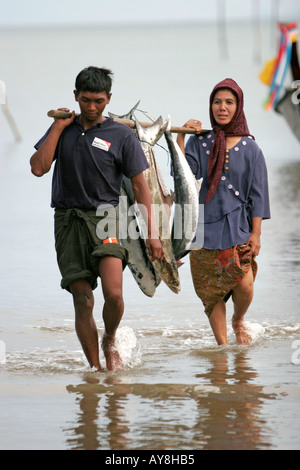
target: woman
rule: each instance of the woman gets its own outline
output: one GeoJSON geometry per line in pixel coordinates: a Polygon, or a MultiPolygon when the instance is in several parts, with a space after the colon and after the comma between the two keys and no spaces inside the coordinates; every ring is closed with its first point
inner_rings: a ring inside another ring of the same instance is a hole
{"type": "MultiPolygon", "coordinates": [[[[195,290],[202,301],[218,345],[227,345],[226,302],[231,295],[234,306],[232,325],[239,344],[247,345],[252,340],[244,324],[244,317],[253,298],[253,284],[257,270],[255,258],[260,252],[261,220],[270,218],[267,172],[264,155],[249,132],[243,108],[243,92],[233,79],[225,79],[214,87],[210,97],[210,116],[212,131],[201,135],[192,135],[184,148],[184,135],[178,135],[177,142],[186,155],[187,160],[197,179],[204,177],[198,202],[204,205],[204,241],[202,249],[190,252],[191,271],[195,290]]],[[[201,121],[189,120],[184,126],[195,128],[198,134],[201,129],[201,121]]]]}

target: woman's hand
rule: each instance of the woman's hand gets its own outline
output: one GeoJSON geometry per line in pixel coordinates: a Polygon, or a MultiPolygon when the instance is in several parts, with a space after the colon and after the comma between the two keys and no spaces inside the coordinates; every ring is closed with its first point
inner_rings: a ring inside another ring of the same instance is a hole
{"type": "Polygon", "coordinates": [[[252,233],[249,238],[248,243],[249,252],[254,256],[258,256],[260,251],[261,244],[260,240],[260,236],[252,233]]]}
{"type": "Polygon", "coordinates": [[[248,246],[250,254],[257,257],[260,251],[261,244],[260,240],[261,230],[261,226],[262,218],[260,217],[256,217],[252,218],[252,232],[248,240],[248,246]]]}
{"type": "Polygon", "coordinates": [[[201,132],[202,128],[202,122],[198,120],[194,119],[191,119],[185,123],[184,126],[190,128],[195,129],[197,134],[201,132]]]}
{"type": "MultiPolygon", "coordinates": [[[[202,129],[202,125],[201,121],[194,119],[190,119],[190,120],[186,122],[183,126],[184,127],[195,129],[197,134],[200,133],[202,129]]],[[[185,134],[178,134],[177,137],[177,143],[183,153],[184,155],[185,153],[185,143],[184,145],[185,138],[185,134]]]]}

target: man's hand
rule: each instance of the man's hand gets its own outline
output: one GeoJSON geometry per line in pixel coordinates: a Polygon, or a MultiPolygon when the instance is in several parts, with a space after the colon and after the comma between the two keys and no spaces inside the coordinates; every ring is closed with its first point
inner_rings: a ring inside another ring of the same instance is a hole
{"type": "Polygon", "coordinates": [[[164,256],[164,251],[160,241],[158,238],[148,238],[146,241],[146,246],[148,250],[149,256],[151,261],[158,259],[158,260],[162,260],[164,256]]]}
{"type": "MultiPolygon", "coordinates": [[[[66,118],[54,118],[55,122],[55,126],[56,126],[62,129],[62,130],[70,125],[74,120],[76,116],[75,113],[75,111],[72,111],[71,116],[72,117],[66,118]]],[[[71,111],[67,108],[58,108],[59,111],[69,112],[71,111]]]]}
{"type": "MultiPolygon", "coordinates": [[[[64,129],[68,126],[74,121],[75,117],[75,111],[73,111],[71,117],[66,119],[56,118],[50,130],[48,135],[45,140],[40,147],[32,156],[30,160],[31,170],[34,175],[38,177],[42,176],[50,170],[52,163],[57,144],[62,133],[64,129]]],[[[60,110],[69,112],[68,108],[60,108],[60,110]]]]}
{"type": "Polygon", "coordinates": [[[146,240],[146,245],[151,261],[154,261],[156,259],[161,260],[164,256],[164,251],[159,238],[157,228],[154,220],[152,220],[152,215],[151,197],[150,193],[149,188],[145,180],[143,173],[139,173],[131,178],[132,187],[137,201],[140,205],[140,209],[143,217],[148,229],[148,237],[146,240]]]}

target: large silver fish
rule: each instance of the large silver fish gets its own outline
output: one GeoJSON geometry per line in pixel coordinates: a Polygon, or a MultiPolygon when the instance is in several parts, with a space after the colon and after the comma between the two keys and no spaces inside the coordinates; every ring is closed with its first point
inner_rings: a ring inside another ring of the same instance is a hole
{"type": "Polygon", "coordinates": [[[164,133],[169,122],[164,122],[160,116],[150,127],[144,127],[135,119],[137,134],[150,167],[144,171],[144,175],[149,187],[152,200],[152,207],[153,213],[159,233],[160,240],[164,250],[164,258],[161,260],[154,260],[152,263],[156,271],[164,282],[173,292],[178,293],[180,290],[180,283],[177,264],[173,251],[171,239],[170,218],[170,197],[165,192],[164,185],[161,179],[161,175],[157,167],[154,150],[154,146],[164,133]]]}
{"type": "Polygon", "coordinates": [[[174,254],[177,261],[188,253],[193,247],[192,243],[195,237],[198,225],[199,205],[199,193],[201,186],[202,180],[196,180],[192,172],[184,155],[170,131],[171,125],[170,117],[168,120],[168,126],[165,133],[165,136],[171,157],[174,183],[175,201],[172,234],[172,243],[174,254]]]}
{"type": "MultiPolygon", "coordinates": [[[[134,209],[135,198],[130,179],[124,176],[121,188],[119,210],[120,232],[120,243],[128,250],[128,266],[136,282],[144,294],[152,298],[161,280],[157,275],[148,255],[145,243],[139,232],[139,224],[134,209]]],[[[127,113],[123,115],[119,115],[109,112],[110,117],[122,119],[133,119],[133,115],[141,101],[138,101],[136,105],[127,113]]]]}
{"type": "Polygon", "coordinates": [[[134,208],[134,195],[130,179],[124,176],[121,189],[121,195],[119,207],[119,214],[120,224],[124,224],[125,226],[120,226],[120,243],[128,250],[128,266],[136,282],[144,294],[152,298],[155,293],[156,289],[161,280],[156,274],[155,270],[148,256],[145,242],[141,237],[138,223],[134,208]]]}

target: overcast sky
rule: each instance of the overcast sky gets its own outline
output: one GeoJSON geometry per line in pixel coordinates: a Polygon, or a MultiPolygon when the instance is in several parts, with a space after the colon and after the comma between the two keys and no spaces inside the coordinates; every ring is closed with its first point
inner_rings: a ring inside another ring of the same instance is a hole
{"type": "Polygon", "coordinates": [[[2,0],[0,8],[0,27],[7,26],[27,26],[95,24],[114,24],[185,21],[216,20],[222,4],[226,4],[226,20],[234,19],[252,20],[255,11],[259,13],[261,19],[270,19],[274,12],[280,21],[289,21],[298,20],[300,16],[300,0],[294,0],[157,0],[6,0],[2,0]]]}

